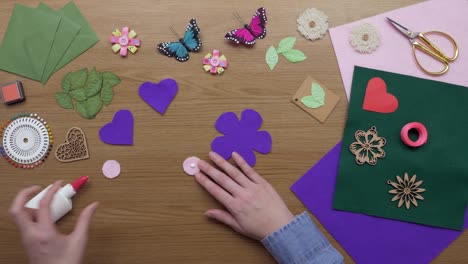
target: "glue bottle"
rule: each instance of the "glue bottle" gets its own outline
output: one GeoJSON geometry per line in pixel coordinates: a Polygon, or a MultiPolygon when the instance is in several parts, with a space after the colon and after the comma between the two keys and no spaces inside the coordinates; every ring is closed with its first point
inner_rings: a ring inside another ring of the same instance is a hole
{"type": "MultiPolygon", "coordinates": [[[[76,180],[72,183],[66,185],[57,191],[50,205],[51,215],[53,222],[55,222],[69,212],[72,208],[72,203],[71,199],[77,192],[88,180],[88,176],[82,176],[76,180]]],[[[43,190],[29,201],[26,203],[25,207],[33,209],[39,209],[39,204],[40,200],[44,197],[47,192],[53,185],[49,185],[48,187],[43,190]]]]}

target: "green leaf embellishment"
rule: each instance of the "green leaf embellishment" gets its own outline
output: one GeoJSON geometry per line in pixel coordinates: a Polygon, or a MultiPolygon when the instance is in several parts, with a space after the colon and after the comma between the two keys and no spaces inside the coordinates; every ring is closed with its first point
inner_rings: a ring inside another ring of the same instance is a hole
{"type": "Polygon", "coordinates": [[[83,88],[85,86],[88,74],[88,70],[85,68],[83,68],[71,74],[71,79],[72,89],[83,88]]]}
{"type": "Polygon", "coordinates": [[[99,93],[102,87],[102,77],[100,73],[95,70],[97,69],[93,68],[88,77],[86,84],[86,90],[85,88],[86,97],[91,97],[99,93]]]}
{"type": "Polygon", "coordinates": [[[83,117],[88,119],[92,118],[88,115],[86,107],[86,103],[84,102],[77,102],[76,107],[76,111],[83,117]]]}
{"type": "Polygon", "coordinates": [[[113,89],[114,88],[106,83],[103,87],[100,94],[102,102],[104,105],[108,106],[112,100],[114,95],[113,89]]]}
{"type": "Polygon", "coordinates": [[[102,104],[101,100],[100,95],[95,95],[97,96],[94,96],[85,101],[84,103],[88,117],[89,118],[93,118],[100,112],[102,108],[102,104]]]}
{"type": "Polygon", "coordinates": [[[113,87],[119,84],[121,80],[118,76],[113,73],[108,71],[100,73],[94,68],[88,73],[88,69],[84,68],[77,71],[67,73],[62,80],[62,93],[56,93],[55,97],[57,102],[62,108],[69,109],[74,109],[83,117],[89,119],[93,118],[100,112],[103,107],[103,105],[108,106],[111,102],[114,96],[113,87]]]}
{"type": "Polygon", "coordinates": [[[84,89],[80,89],[82,88],[78,89],[77,89],[70,91],[69,95],[74,99],[77,101],[83,101],[87,99],[84,89]]]}
{"type": "Polygon", "coordinates": [[[70,72],[66,74],[62,80],[61,86],[63,91],[68,93],[69,92],[72,90],[72,72],[70,72]]]}
{"type": "Polygon", "coordinates": [[[55,94],[56,100],[60,107],[64,108],[65,109],[73,109],[73,105],[72,98],[68,95],[65,93],[59,92],[55,94]]]}
{"type": "Polygon", "coordinates": [[[310,108],[315,109],[325,105],[325,94],[326,94],[324,90],[320,85],[316,83],[312,83],[311,91],[311,95],[301,98],[301,103],[307,107],[310,108]]]}
{"type": "Polygon", "coordinates": [[[286,37],[279,42],[278,47],[277,53],[283,53],[288,51],[292,49],[293,48],[296,41],[296,37],[286,37]]]}
{"type": "Polygon", "coordinates": [[[113,86],[118,85],[121,81],[121,79],[116,75],[111,72],[107,72],[107,71],[102,73],[103,85],[104,86],[107,84],[112,87],[113,86]]]}
{"type": "Polygon", "coordinates": [[[267,51],[265,58],[266,62],[270,69],[272,71],[278,62],[278,55],[276,50],[274,46],[270,46],[270,47],[267,51]]]}
{"type": "Polygon", "coordinates": [[[283,55],[291,62],[295,63],[303,61],[307,58],[305,54],[302,51],[294,49],[291,49],[291,50],[284,52],[283,55]]]}

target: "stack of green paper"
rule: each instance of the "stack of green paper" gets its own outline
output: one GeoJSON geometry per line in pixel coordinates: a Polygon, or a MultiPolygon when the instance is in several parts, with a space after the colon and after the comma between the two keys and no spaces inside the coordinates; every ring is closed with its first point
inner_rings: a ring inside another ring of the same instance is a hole
{"type": "Polygon", "coordinates": [[[0,47],[0,69],[6,71],[39,81],[44,84],[47,82],[51,75],[59,70],[98,42],[99,40],[96,34],[73,2],[69,2],[59,10],[55,10],[41,2],[37,8],[32,8],[17,4],[15,6],[7,29],[2,43],[0,47]]]}

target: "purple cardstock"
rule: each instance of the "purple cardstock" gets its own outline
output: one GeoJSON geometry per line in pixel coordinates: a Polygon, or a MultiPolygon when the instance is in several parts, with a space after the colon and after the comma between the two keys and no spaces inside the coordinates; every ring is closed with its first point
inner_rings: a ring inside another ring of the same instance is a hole
{"type": "Polygon", "coordinates": [[[271,151],[272,143],[272,139],[268,131],[258,131],[262,124],[262,118],[260,114],[254,110],[250,109],[245,109],[242,113],[241,119],[239,121],[236,114],[232,112],[223,113],[216,121],[215,126],[218,131],[225,135],[216,138],[212,141],[211,146],[212,150],[220,155],[225,159],[229,159],[234,151],[244,158],[250,166],[254,166],[256,163],[256,158],[254,150],[265,155],[271,151]]]}
{"type": "Polygon", "coordinates": [[[115,113],[112,122],[105,125],[101,128],[99,132],[100,138],[104,143],[115,145],[133,145],[133,137],[134,119],[131,111],[127,110],[120,110],[115,113]]]}
{"type": "Polygon", "coordinates": [[[157,83],[146,82],[140,85],[139,90],[139,94],[141,98],[155,110],[161,114],[164,114],[176,95],[178,91],[178,86],[176,81],[172,79],[165,79],[157,83]]]}
{"type": "MultiPolygon", "coordinates": [[[[357,263],[364,264],[392,264],[396,263],[403,264],[410,264],[429,263],[457,238],[463,233],[459,231],[439,228],[381,218],[343,211],[336,211],[332,209],[332,203],[341,147],[341,141],[332,149],[313,167],[290,188],[304,204],[357,263]]],[[[464,230],[468,227],[468,210],[465,216],[464,230]]]]}

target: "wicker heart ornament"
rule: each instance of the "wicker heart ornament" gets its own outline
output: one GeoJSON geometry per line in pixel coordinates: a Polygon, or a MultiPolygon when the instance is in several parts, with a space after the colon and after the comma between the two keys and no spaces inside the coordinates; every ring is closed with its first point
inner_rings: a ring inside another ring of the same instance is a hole
{"type": "Polygon", "coordinates": [[[65,143],[61,144],[56,150],[55,155],[57,159],[61,162],[71,162],[90,158],[85,134],[83,130],[77,127],[71,127],[67,133],[65,143]]]}

